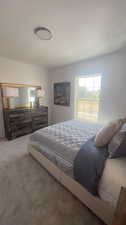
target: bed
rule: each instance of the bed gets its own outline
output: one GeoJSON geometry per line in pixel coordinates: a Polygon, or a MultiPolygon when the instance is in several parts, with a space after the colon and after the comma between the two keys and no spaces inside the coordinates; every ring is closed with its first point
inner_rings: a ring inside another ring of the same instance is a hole
{"type": "Polygon", "coordinates": [[[100,180],[98,191],[100,197],[96,197],[91,194],[81,185],[74,179],[73,172],[73,163],[76,156],[82,145],[88,140],[95,135],[102,125],[93,123],[79,121],[77,120],[72,120],[53,125],[35,132],[31,135],[30,140],[28,147],[29,152],[36,160],[40,162],[42,166],[48,170],[55,178],[69,190],[89,208],[100,218],[107,224],[111,224],[120,191],[121,187],[122,186],[126,187],[126,181],[125,177],[126,171],[126,158],[112,159],[107,159],[106,162],[103,174],[100,180]]]}

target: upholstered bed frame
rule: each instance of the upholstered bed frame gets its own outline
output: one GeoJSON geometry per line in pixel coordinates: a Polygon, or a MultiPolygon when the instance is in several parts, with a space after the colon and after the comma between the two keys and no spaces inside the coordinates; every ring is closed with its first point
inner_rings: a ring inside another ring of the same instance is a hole
{"type": "Polygon", "coordinates": [[[40,153],[33,147],[29,144],[28,147],[28,151],[32,156],[34,158],[52,175],[64,186],[74,195],[83,203],[94,213],[103,221],[107,224],[110,225],[112,224],[113,217],[115,212],[114,208],[109,205],[110,204],[106,202],[97,197],[95,197],[88,192],[85,188],[73,179],[72,178],[68,176],[58,168],[50,161],[40,153]]]}

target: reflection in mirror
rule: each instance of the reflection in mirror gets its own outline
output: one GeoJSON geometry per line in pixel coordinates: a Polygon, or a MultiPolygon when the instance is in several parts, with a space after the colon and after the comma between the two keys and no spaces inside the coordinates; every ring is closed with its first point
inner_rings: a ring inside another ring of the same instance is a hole
{"type": "Polygon", "coordinates": [[[39,107],[40,105],[39,103],[42,96],[38,96],[38,91],[41,92],[41,87],[26,86],[14,85],[16,86],[9,84],[8,86],[3,84],[1,85],[2,89],[3,101],[4,108],[8,109],[25,108],[32,108],[39,107]]]}

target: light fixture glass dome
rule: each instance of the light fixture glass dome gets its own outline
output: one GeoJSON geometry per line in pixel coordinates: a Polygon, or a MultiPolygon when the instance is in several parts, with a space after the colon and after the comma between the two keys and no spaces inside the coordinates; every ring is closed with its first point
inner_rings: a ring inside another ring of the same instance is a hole
{"type": "Polygon", "coordinates": [[[39,39],[42,40],[50,40],[52,38],[52,34],[50,30],[48,28],[44,27],[38,27],[34,29],[34,32],[39,39]]]}

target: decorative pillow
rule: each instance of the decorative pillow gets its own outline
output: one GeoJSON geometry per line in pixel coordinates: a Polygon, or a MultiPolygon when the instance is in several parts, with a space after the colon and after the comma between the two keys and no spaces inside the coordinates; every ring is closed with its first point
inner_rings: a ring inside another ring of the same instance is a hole
{"type": "Polygon", "coordinates": [[[119,119],[111,122],[107,125],[100,129],[96,135],[95,140],[95,146],[98,147],[103,147],[109,144],[109,143],[113,137],[121,128],[124,123],[125,121],[126,123],[126,119],[125,118],[123,119],[119,119]]]}
{"type": "Polygon", "coordinates": [[[109,158],[115,158],[122,157],[126,157],[126,129],[124,132],[123,130],[119,132],[113,137],[108,146],[109,158]]]}

